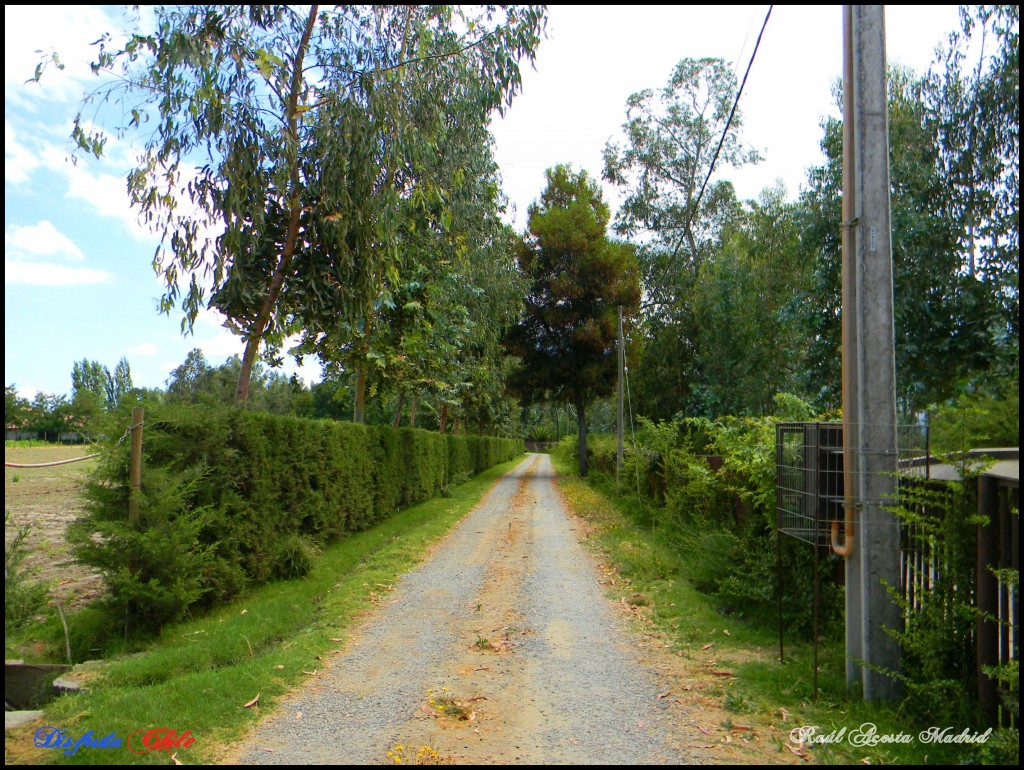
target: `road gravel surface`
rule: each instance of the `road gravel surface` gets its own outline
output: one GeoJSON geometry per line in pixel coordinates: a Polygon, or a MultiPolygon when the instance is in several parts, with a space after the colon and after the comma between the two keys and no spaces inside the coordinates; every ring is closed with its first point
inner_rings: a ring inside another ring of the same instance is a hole
{"type": "Polygon", "coordinates": [[[405,763],[432,757],[449,764],[675,764],[717,762],[684,701],[669,697],[662,675],[642,662],[636,633],[628,630],[624,613],[604,595],[595,558],[581,543],[585,531],[570,515],[557,490],[549,456],[533,454],[504,476],[420,566],[403,577],[325,670],[293,694],[229,753],[228,761],[246,764],[381,764],[400,758],[405,763]]]}

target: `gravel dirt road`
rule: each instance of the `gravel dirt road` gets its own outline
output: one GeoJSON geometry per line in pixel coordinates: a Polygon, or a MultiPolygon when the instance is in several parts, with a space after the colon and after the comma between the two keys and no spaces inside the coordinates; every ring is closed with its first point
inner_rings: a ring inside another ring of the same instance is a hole
{"type": "Polygon", "coordinates": [[[329,666],[294,693],[243,741],[221,756],[221,761],[248,764],[389,764],[389,751],[411,764],[422,747],[431,747],[446,764],[626,764],[735,762],[736,758],[714,750],[691,707],[665,678],[669,669],[656,664],[636,633],[627,630],[627,616],[603,595],[594,558],[579,542],[582,526],[571,518],[555,487],[550,459],[545,455],[531,455],[496,484],[485,498],[418,568],[406,575],[329,666]]]}

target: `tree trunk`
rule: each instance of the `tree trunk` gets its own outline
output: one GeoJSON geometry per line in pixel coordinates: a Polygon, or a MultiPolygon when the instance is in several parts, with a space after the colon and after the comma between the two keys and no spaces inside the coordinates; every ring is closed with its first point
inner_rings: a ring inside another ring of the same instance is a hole
{"type": "Polygon", "coordinates": [[[446,430],[447,414],[448,404],[442,401],[439,418],[439,433],[444,434],[446,430]]]}
{"type": "Polygon", "coordinates": [[[310,10],[305,29],[297,50],[292,76],[287,118],[288,124],[287,132],[290,140],[295,143],[296,156],[291,169],[291,186],[290,215],[286,238],[282,253],[257,317],[248,331],[235,397],[235,406],[248,401],[251,376],[260,345],[283,286],[285,276],[292,260],[297,239],[301,206],[299,195],[299,172],[297,123],[299,94],[302,84],[303,59],[318,15],[318,5],[313,5],[310,10]]]}
{"type": "Polygon", "coordinates": [[[402,413],[404,406],[404,393],[399,395],[398,404],[393,422],[393,428],[396,428],[400,427],[400,424],[402,413]]]}
{"type": "Polygon", "coordinates": [[[578,424],[579,467],[581,477],[586,477],[588,473],[587,454],[587,426],[585,416],[585,407],[582,401],[578,401],[576,405],[578,424]]]}
{"type": "Polygon", "coordinates": [[[356,379],[354,399],[353,422],[359,424],[365,423],[365,404],[366,374],[365,369],[359,368],[356,372],[356,379]]]}
{"type": "Polygon", "coordinates": [[[410,427],[415,429],[415,423],[417,411],[417,394],[413,393],[411,400],[410,409],[410,427]]]}

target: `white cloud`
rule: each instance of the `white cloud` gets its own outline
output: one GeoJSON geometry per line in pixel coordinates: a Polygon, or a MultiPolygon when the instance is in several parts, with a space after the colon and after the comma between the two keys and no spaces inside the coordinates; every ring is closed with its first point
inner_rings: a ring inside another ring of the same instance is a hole
{"type": "Polygon", "coordinates": [[[5,285],[21,284],[55,286],[88,285],[112,282],[114,275],[106,271],[80,267],[75,268],[49,263],[33,263],[21,262],[5,258],[5,285]]]}
{"type": "Polygon", "coordinates": [[[65,152],[52,145],[45,148],[41,154],[43,165],[64,177],[68,186],[65,197],[83,202],[92,208],[98,215],[121,221],[133,236],[141,240],[147,240],[154,236],[152,231],[140,223],[136,212],[132,209],[127,190],[126,178],[127,170],[118,175],[98,170],[99,161],[80,158],[76,164],[70,161],[65,152]]]}
{"type": "Polygon", "coordinates": [[[88,84],[96,81],[87,64],[97,55],[97,49],[90,45],[103,33],[116,27],[113,21],[99,6],[52,6],[6,5],[5,10],[5,101],[30,110],[45,109],[48,102],[79,100],[88,84]],[[33,75],[36,65],[50,53],[56,53],[65,66],[62,70],[50,64],[38,83],[26,83],[33,75]]]}
{"type": "Polygon", "coordinates": [[[44,220],[35,225],[23,226],[10,226],[5,232],[5,253],[10,252],[11,256],[36,255],[60,255],[72,260],[80,261],[84,259],[84,254],[72,240],[62,233],[50,221],[44,220]]]}
{"type": "Polygon", "coordinates": [[[209,362],[216,366],[234,355],[242,355],[244,351],[244,345],[242,338],[227,331],[223,332],[205,340],[198,340],[196,346],[200,348],[209,362]]]}
{"type": "Polygon", "coordinates": [[[127,353],[133,355],[149,356],[154,355],[158,352],[157,346],[151,343],[143,343],[141,344],[127,349],[127,353]]]}
{"type": "Polygon", "coordinates": [[[32,170],[39,166],[39,161],[29,149],[18,141],[15,130],[10,121],[5,118],[5,181],[14,184],[20,184],[28,181],[32,170]]]}

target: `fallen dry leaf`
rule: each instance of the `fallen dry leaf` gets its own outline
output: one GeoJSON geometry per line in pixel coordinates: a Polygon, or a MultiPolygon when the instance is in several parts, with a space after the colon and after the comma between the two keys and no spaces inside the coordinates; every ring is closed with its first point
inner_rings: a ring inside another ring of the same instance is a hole
{"type": "Polygon", "coordinates": [[[658,694],[657,697],[658,699],[662,699],[670,695],[672,691],[665,691],[665,692],[658,694]]]}
{"type": "Polygon", "coordinates": [[[723,630],[723,634],[727,636],[731,636],[730,632],[728,630],[724,629],[723,630]]]}
{"type": "Polygon", "coordinates": [[[243,708],[249,708],[257,704],[261,695],[258,693],[252,700],[245,704],[244,704],[243,708]]]}
{"type": "Polygon", "coordinates": [[[172,764],[177,765],[184,765],[181,761],[177,759],[176,753],[175,753],[171,755],[172,764]]]}
{"type": "Polygon", "coordinates": [[[345,640],[341,638],[330,638],[329,641],[334,642],[342,642],[345,640]]]}
{"type": "Polygon", "coordinates": [[[785,723],[788,721],[789,716],[789,712],[784,708],[780,708],[779,710],[782,721],[785,723]]]}
{"type": "Polygon", "coordinates": [[[303,673],[312,676],[318,675],[316,674],[319,673],[315,670],[311,671],[307,671],[303,670],[303,673]]]}
{"type": "Polygon", "coordinates": [[[802,759],[806,761],[810,759],[810,758],[803,749],[797,748],[787,742],[786,744],[783,744],[790,752],[802,759]]]}
{"type": "Polygon", "coordinates": [[[714,670],[710,672],[713,675],[718,676],[729,677],[733,676],[733,673],[728,671],[722,671],[714,670]]]}
{"type": "Polygon", "coordinates": [[[701,647],[701,650],[707,650],[713,647],[715,643],[709,643],[701,647]]]}

